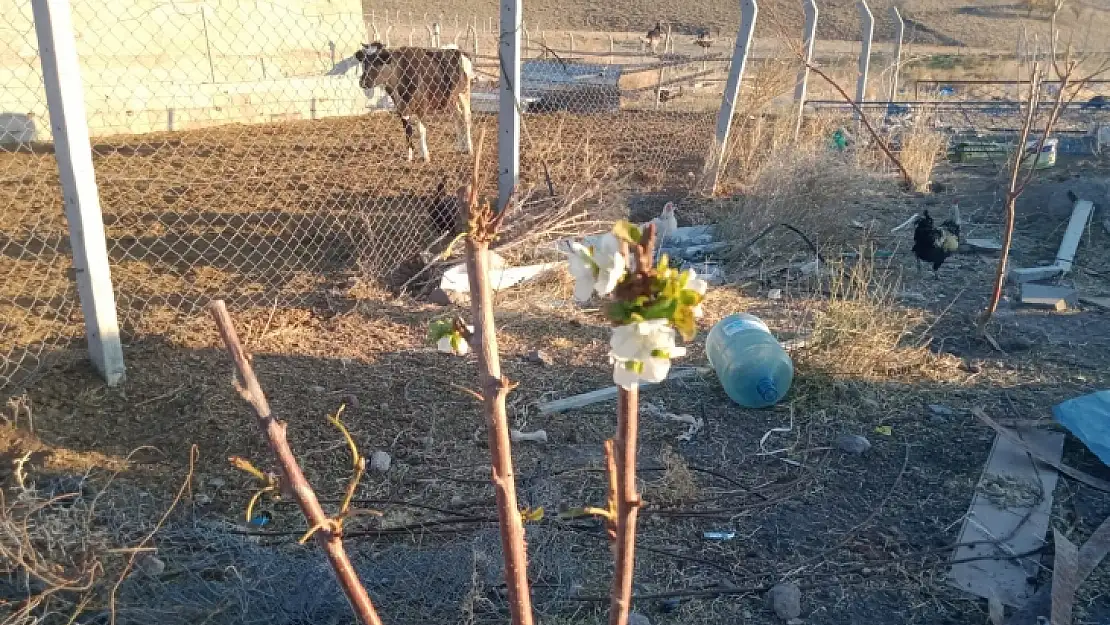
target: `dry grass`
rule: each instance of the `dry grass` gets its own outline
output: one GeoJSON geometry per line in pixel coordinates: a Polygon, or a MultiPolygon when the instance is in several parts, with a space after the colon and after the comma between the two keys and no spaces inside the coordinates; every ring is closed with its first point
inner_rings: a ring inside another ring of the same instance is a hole
{"type": "Polygon", "coordinates": [[[910,175],[915,190],[921,192],[927,191],[937,161],[945,152],[948,140],[945,134],[933,128],[931,116],[923,110],[916,117],[913,124],[901,134],[901,148],[898,157],[910,175]]]}

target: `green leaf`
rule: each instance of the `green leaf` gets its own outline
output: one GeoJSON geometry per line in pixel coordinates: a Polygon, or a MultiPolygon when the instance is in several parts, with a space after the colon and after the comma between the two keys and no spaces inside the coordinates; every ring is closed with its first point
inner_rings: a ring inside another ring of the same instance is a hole
{"type": "Polygon", "coordinates": [[[627,323],[634,309],[633,305],[623,301],[616,300],[609,302],[605,308],[605,312],[610,321],[621,324],[627,323]]]}
{"type": "Polygon", "coordinates": [[[444,336],[454,332],[454,324],[452,320],[440,319],[429,324],[428,335],[428,340],[430,343],[434,343],[444,336]]]}
{"type": "Polygon", "coordinates": [[[643,317],[646,319],[670,319],[677,309],[679,304],[678,300],[674,298],[663,298],[643,310],[643,317]]]}
{"type": "Polygon", "coordinates": [[[639,243],[642,237],[642,233],[640,229],[637,225],[633,224],[627,220],[619,220],[614,226],[612,231],[614,235],[621,239],[635,244],[639,243]]]}

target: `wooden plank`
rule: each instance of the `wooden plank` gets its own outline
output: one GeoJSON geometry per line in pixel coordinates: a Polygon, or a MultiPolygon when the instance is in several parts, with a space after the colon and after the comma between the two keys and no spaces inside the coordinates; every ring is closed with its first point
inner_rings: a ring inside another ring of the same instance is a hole
{"type": "Polygon", "coordinates": [[[1053,492],[1058,478],[1057,472],[1046,467],[1036,467],[1022,443],[1046,457],[1060,461],[1065,437],[1062,433],[1039,430],[1021,432],[1021,441],[1016,441],[1008,436],[998,435],[965,519],[958,542],[993,541],[1009,537],[997,546],[985,543],[960,547],[953,554],[954,563],[947,579],[950,585],[984,598],[996,597],[1005,605],[1020,607],[1034,595],[1034,589],[1026,580],[1037,571],[1030,559],[1014,559],[1007,556],[1031,551],[1044,546],[1044,537],[1049,524],[1053,492]],[[965,562],[960,560],[999,554],[1007,559],[987,559],[965,562]]]}
{"type": "Polygon", "coordinates": [[[1048,265],[1048,266],[1025,268],[1012,268],[1009,272],[1009,276],[1011,280],[1018,283],[1022,283],[1052,278],[1058,276],[1063,273],[1062,267],[1058,265],[1048,265]]]}
{"type": "Polygon", "coordinates": [[[1074,258],[1082,235],[1093,211],[1093,201],[1080,199],[1073,207],[1073,211],[1056,257],[1056,264],[1060,266],[1065,274],[1071,270],[1074,258]]]}
{"type": "Polygon", "coordinates": [[[1076,303],[1078,293],[1075,289],[1051,286],[1033,283],[1023,283],[1021,287],[1020,301],[1024,305],[1061,311],[1076,303]]]}

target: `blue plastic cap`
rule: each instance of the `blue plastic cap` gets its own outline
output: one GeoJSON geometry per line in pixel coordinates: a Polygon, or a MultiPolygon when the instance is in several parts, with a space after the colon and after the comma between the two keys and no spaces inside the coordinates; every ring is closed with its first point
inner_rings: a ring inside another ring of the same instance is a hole
{"type": "Polygon", "coordinates": [[[775,403],[779,398],[779,394],[774,379],[770,377],[763,377],[757,384],[756,388],[757,392],[764,401],[775,403]]]}

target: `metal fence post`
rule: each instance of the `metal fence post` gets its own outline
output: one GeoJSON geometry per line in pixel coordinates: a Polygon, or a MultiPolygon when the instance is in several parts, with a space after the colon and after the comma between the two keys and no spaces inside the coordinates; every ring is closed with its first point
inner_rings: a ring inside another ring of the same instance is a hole
{"type": "Polygon", "coordinates": [[[793,134],[794,140],[798,140],[803,119],[803,113],[808,88],[809,66],[812,62],[818,16],[819,14],[816,0],[803,0],[803,8],[805,16],[804,53],[804,63],[799,73],[794,96],[796,107],[795,129],[793,134]]]}
{"type": "Polygon", "coordinates": [[[740,89],[747,58],[753,38],[758,9],[757,0],[740,0],[741,21],[734,49],[728,77],[718,114],[713,148],[707,163],[707,178],[711,185],[710,190],[715,193],[718,183],[720,172],[726,152],[726,148],[736,104],[740,94],[740,89]]]}
{"type": "Polygon", "coordinates": [[[899,76],[903,43],[905,27],[905,24],[897,7],[891,6],[891,14],[894,21],[896,30],[893,63],[891,75],[891,84],[889,98],[889,103],[893,103],[897,98],[899,82],[899,76]]]}
{"type": "Polygon", "coordinates": [[[498,122],[498,211],[505,210],[519,181],[520,115],[518,107],[521,93],[520,76],[522,13],[522,0],[502,0],[500,10],[499,67],[498,77],[500,96],[498,122]]]}
{"type": "MultiPolygon", "coordinates": [[[[856,102],[861,105],[866,99],[866,91],[874,26],[874,20],[873,15],[867,4],[866,0],[859,0],[858,5],[861,21],[861,39],[862,47],[859,62],[859,73],[856,92],[856,102]]],[[[858,111],[855,118],[859,119],[858,111]]]]}
{"type": "Polygon", "coordinates": [[[104,231],[103,220],[93,168],[91,147],[69,0],[32,0],[32,7],[62,193],[69,228],[75,274],[86,330],[90,358],[110,387],[116,385],[124,379],[125,370],[104,231]]]}

